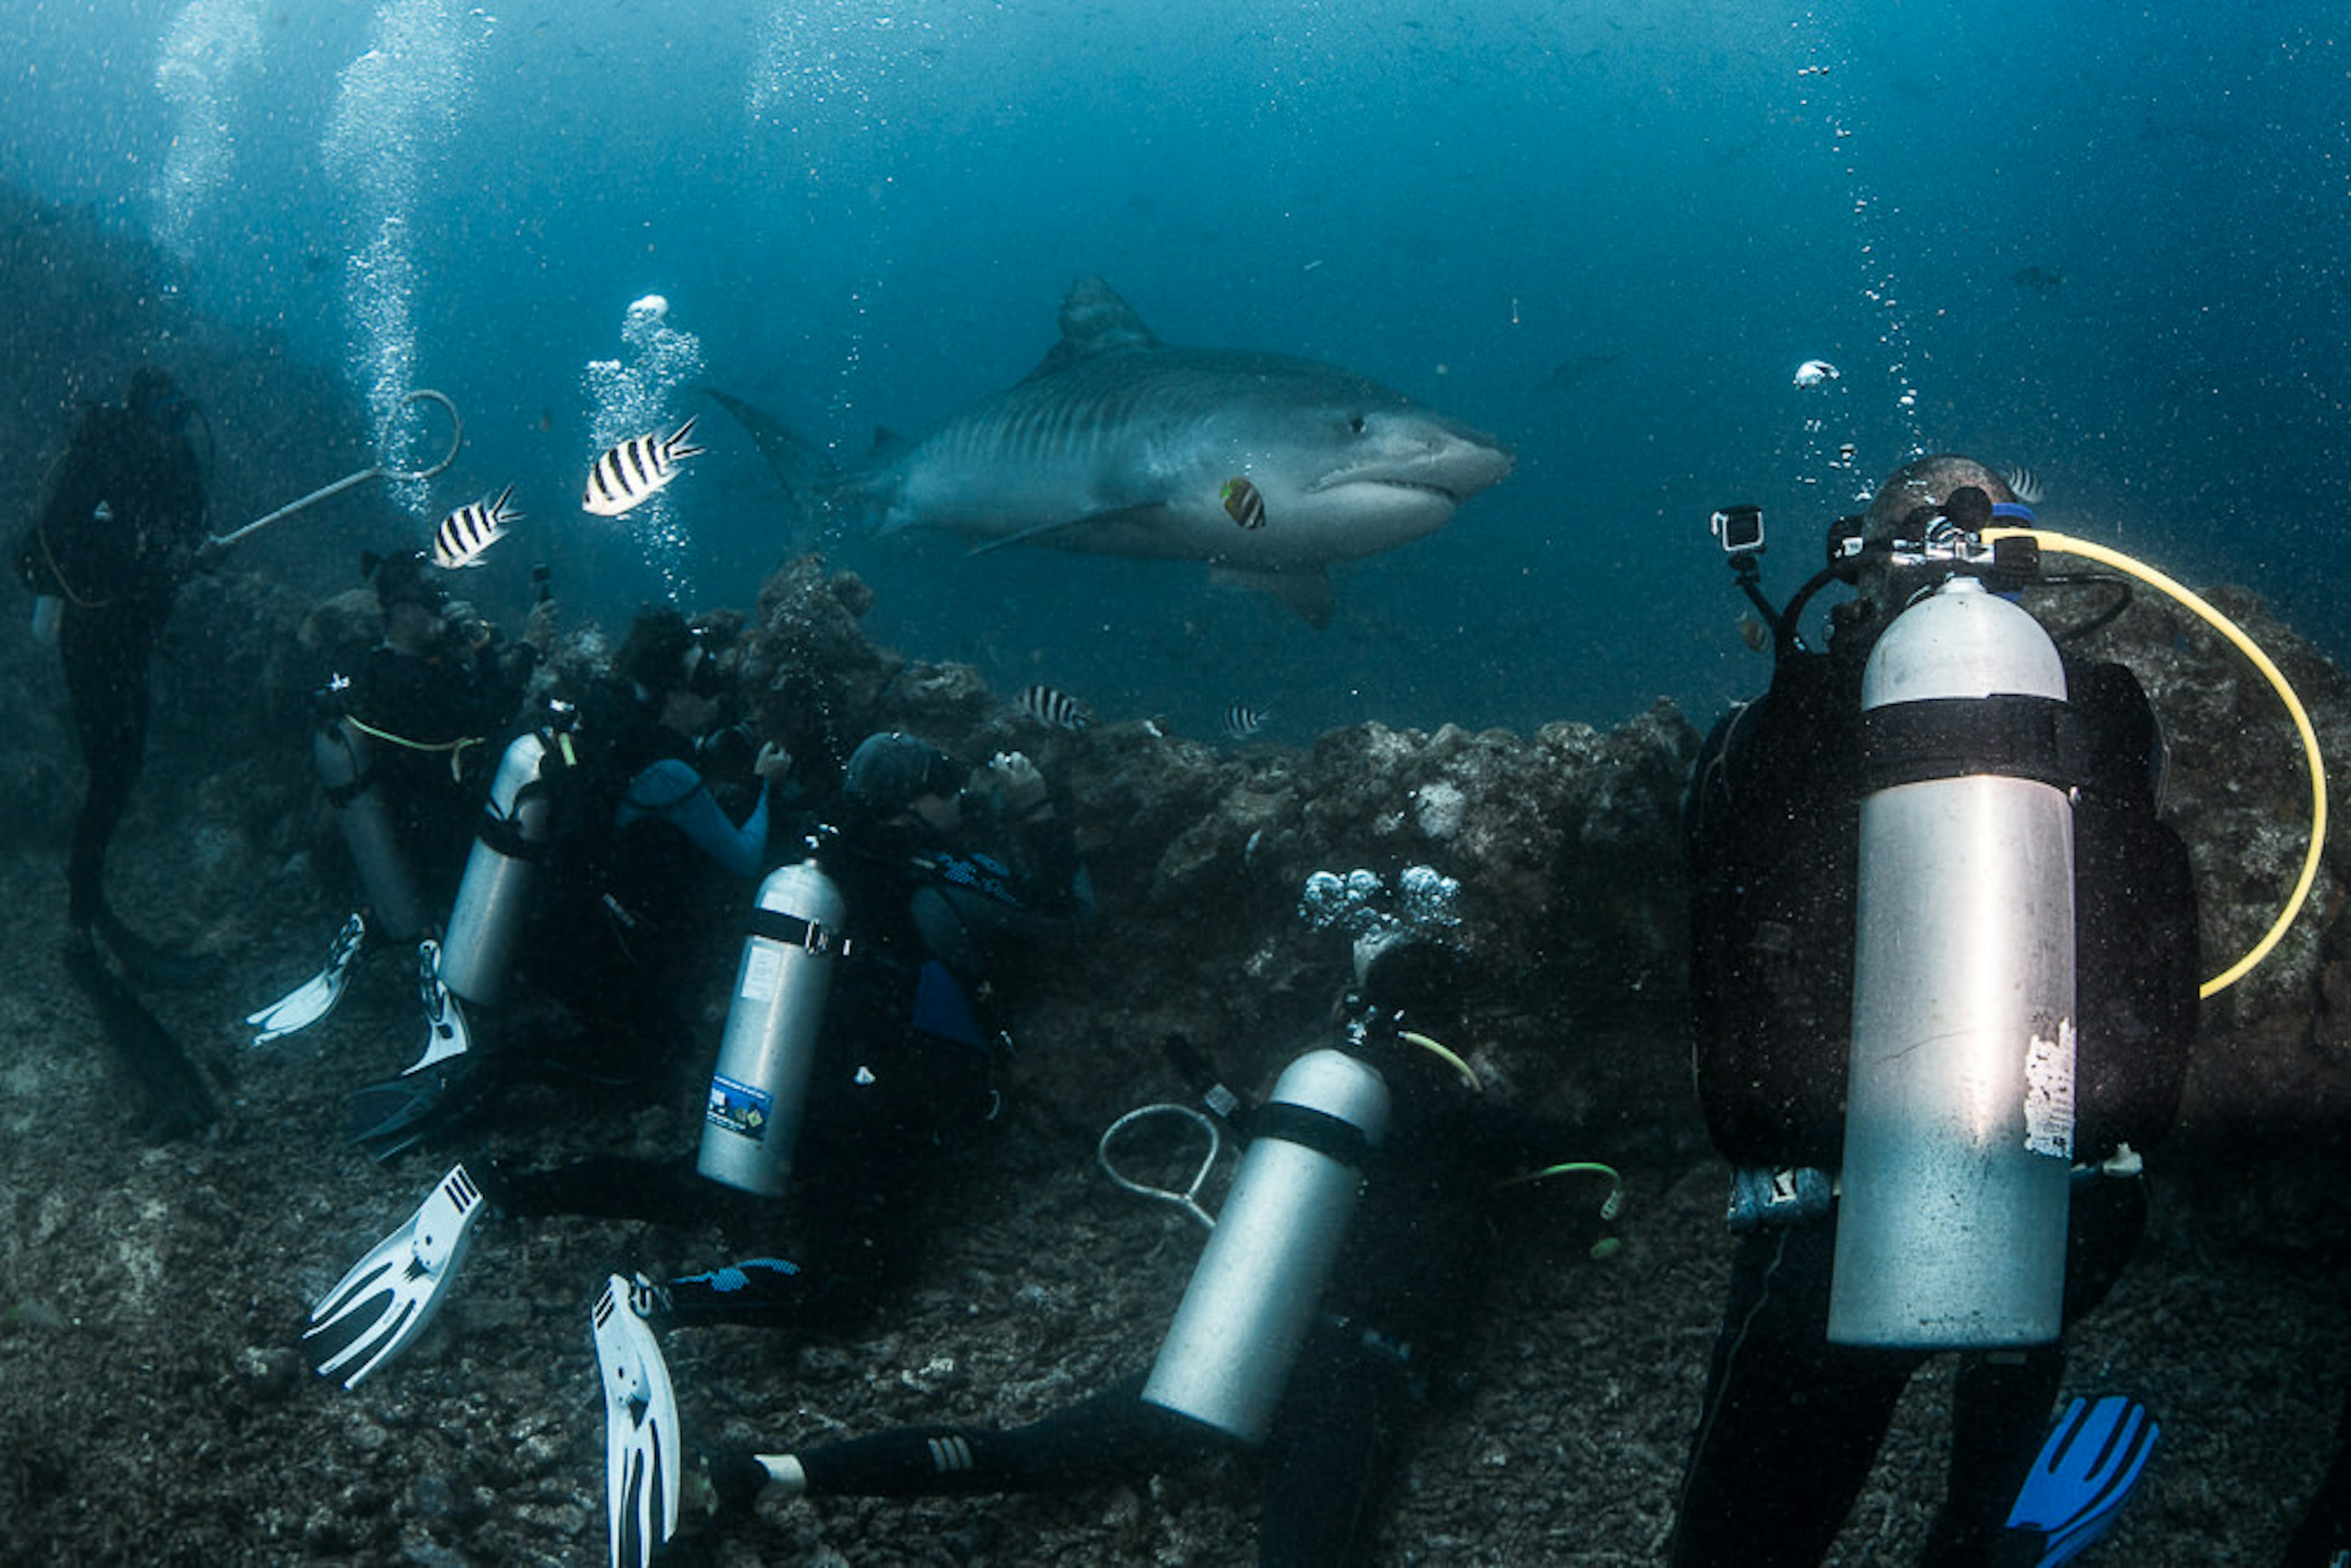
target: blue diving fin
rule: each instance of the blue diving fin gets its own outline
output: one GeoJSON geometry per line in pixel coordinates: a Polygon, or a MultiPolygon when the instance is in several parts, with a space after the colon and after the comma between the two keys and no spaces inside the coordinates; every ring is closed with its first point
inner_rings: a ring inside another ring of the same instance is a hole
{"type": "Polygon", "coordinates": [[[2046,1439],[2005,1523],[2010,1530],[2038,1534],[2041,1551],[2036,1568],[2058,1568],[2089,1548],[2111,1525],[2139,1478],[2161,1431],[2145,1406],[2125,1396],[2108,1395],[2094,1403],[2076,1397],[2046,1439]]]}

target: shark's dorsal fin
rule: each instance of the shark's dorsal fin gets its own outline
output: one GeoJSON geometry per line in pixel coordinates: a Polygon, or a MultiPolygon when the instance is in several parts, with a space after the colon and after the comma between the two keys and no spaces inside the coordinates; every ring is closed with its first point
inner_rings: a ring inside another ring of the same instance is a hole
{"type": "Polygon", "coordinates": [[[1074,283],[1060,311],[1061,339],[1026,380],[1031,380],[1061,371],[1083,359],[1108,352],[1159,347],[1158,341],[1135,311],[1100,277],[1088,275],[1074,283]]]}

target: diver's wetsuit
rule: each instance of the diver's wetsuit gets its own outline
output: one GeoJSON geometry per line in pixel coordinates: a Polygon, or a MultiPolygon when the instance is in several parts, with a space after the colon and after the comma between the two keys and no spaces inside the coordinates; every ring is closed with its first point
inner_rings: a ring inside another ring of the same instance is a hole
{"type": "Polygon", "coordinates": [[[68,914],[74,927],[84,930],[108,915],[103,889],[104,857],[141,770],[150,711],[148,672],[155,643],[203,536],[207,501],[191,443],[127,408],[102,404],[88,410],[58,463],[26,544],[24,570],[43,591],[55,591],[64,601],[58,643],[76,733],[89,778],[68,861],[68,914]]]}
{"type": "MultiPolygon", "coordinates": [[[[1067,829],[1028,827],[975,833],[1007,844],[1007,860],[951,850],[927,834],[898,824],[863,824],[823,841],[818,858],[841,888],[848,915],[846,948],[832,975],[789,1196],[798,1246],[791,1264],[768,1260],[671,1281],[665,1289],[664,1322],[820,1328],[852,1322],[913,1270],[924,1237],[914,1195],[933,1173],[935,1145],[983,1124],[993,1114],[999,1041],[974,1008],[994,951],[1006,942],[1061,935],[1091,918],[1092,898],[1067,829]]],[[[691,1151],[670,1162],[595,1159],[541,1173],[496,1168],[483,1183],[494,1200],[512,1212],[590,1214],[687,1226],[724,1216],[731,1231],[773,1229],[776,1206],[698,1176],[691,1151]]]]}
{"type": "MultiPolygon", "coordinates": [[[[384,642],[360,658],[340,712],[321,715],[331,741],[336,719],[347,717],[365,737],[366,771],[334,794],[336,805],[370,789],[381,791],[403,859],[429,889],[428,904],[444,908],[455,894],[498,754],[495,740],[507,730],[531,661],[528,643],[509,664],[489,648],[415,653],[384,642]]],[[[374,933],[396,943],[413,943],[426,932],[383,930],[374,933]]]]}
{"type": "MultiPolygon", "coordinates": [[[[1764,698],[1733,712],[1710,735],[1694,772],[1686,822],[1692,865],[1692,1002],[1698,1092],[1715,1144],[1741,1170],[1834,1169],[1841,1159],[1852,997],[1860,789],[1860,675],[1873,632],[1856,623],[1840,630],[1828,654],[1786,653],[1764,698]]],[[[1684,1484],[1671,1560],[1678,1568],[1813,1564],[1822,1559],[1865,1479],[1902,1390],[1925,1353],[1833,1346],[1825,1339],[1834,1208],[1743,1235],[1684,1484]]],[[[2095,1166],[2125,1142],[2144,1154],[2173,1124],[2193,1037],[2199,977],[2195,895],[2184,846],[2158,819],[2154,780],[2161,746],[2145,695],[2126,668],[2066,659],[2067,685],[2087,742],[2082,787],[2074,806],[2077,1018],[2075,1159],[2095,1166]]],[[[2064,1365],[2061,1345],[2016,1354],[1970,1353],[1960,1362],[1949,1492],[1927,1559],[1940,1563],[1986,1562],[2045,1428],[2064,1365]]],[[[2147,1211],[2139,1180],[2079,1173],[2072,1197],[2064,1318],[2069,1324],[2102,1299],[2136,1246],[2147,1211]]]]}
{"type": "MultiPolygon", "coordinates": [[[[1465,1097],[1457,1086],[1434,1086],[1391,1074],[1395,1122],[1367,1171],[1367,1183],[1320,1317],[1304,1343],[1266,1443],[1258,1560],[1264,1568],[1342,1568],[1362,1561],[1374,1542],[1389,1471],[1405,1429],[1426,1401],[1433,1369],[1447,1361],[1452,1340],[1472,1315],[1497,1246],[1489,1220],[1498,1183],[1525,1171],[1551,1135],[1529,1121],[1465,1097]]],[[[908,1496],[1067,1490],[1147,1480],[1152,1475],[1238,1445],[1223,1433],[1141,1400],[1147,1374],[1139,1372],[1036,1423],[1008,1430],[946,1425],[912,1427],[798,1451],[809,1496],[908,1496]]]]}
{"type": "Polygon", "coordinates": [[[601,1074],[650,1078],[687,1052],[693,1036],[678,993],[743,907],[767,854],[770,795],[764,784],[739,822],[722,808],[697,766],[693,740],[657,722],[650,707],[621,692],[602,688],[584,705],[580,745],[598,747],[587,777],[559,806],[559,815],[580,820],[556,830],[544,902],[520,953],[523,972],[587,1031],[559,1052],[579,1067],[601,1074]]]}

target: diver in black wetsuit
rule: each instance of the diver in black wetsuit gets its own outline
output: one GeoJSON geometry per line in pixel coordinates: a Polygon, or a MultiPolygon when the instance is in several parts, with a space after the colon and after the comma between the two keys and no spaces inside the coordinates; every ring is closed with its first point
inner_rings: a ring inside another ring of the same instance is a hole
{"type": "Polygon", "coordinates": [[[668,610],[639,615],[616,659],[617,681],[601,681],[580,695],[576,727],[561,737],[565,761],[528,788],[551,801],[549,840],[523,846],[498,840],[535,871],[530,893],[473,903],[483,851],[499,824],[494,798],[442,944],[426,946],[422,978],[429,1026],[424,1055],[399,1077],[356,1091],[349,1108],[349,1134],[382,1157],[409,1146],[526,1073],[549,1071],[643,1092],[656,1087],[691,1047],[688,979],[737,913],[768,853],[771,793],[790,771],[790,755],[772,743],[752,753],[728,716],[729,685],[712,637],[668,610]],[[513,971],[561,1009],[566,1024],[551,1029],[502,1004],[513,971]],[[476,1049],[469,1009],[488,1009],[496,1036],[476,1049]]]}
{"type": "MultiPolygon", "coordinates": [[[[1091,883],[1044,779],[1024,757],[1010,753],[977,770],[913,736],[886,731],[862,742],[844,768],[842,827],[813,835],[816,858],[840,887],[848,914],[846,943],[823,1014],[789,1197],[797,1249],[790,1263],[766,1257],[647,1289],[657,1322],[731,1322],[809,1328],[856,1319],[912,1270],[925,1234],[911,1197],[933,1173],[935,1145],[969,1134],[994,1115],[1004,1043],[982,1000],[993,961],[1006,945],[1070,936],[1092,918],[1091,883]]],[[[478,1174],[486,1196],[507,1212],[593,1214],[688,1225],[733,1209],[736,1229],[772,1230],[775,1205],[704,1178],[690,1155],[660,1165],[607,1159],[534,1174],[499,1166],[478,1174]]]]}
{"type": "MultiPolygon", "coordinates": [[[[1369,1026],[1354,1032],[1347,1051],[1374,1065],[1388,1090],[1389,1128],[1363,1163],[1364,1187],[1320,1307],[1282,1389],[1261,1448],[1262,1511],[1256,1560],[1266,1568],[1348,1568],[1371,1552],[1405,1440],[1446,1369],[1503,1244],[1493,1221],[1528,1198],[1526,1181],[1559,1146],[1562,1132],[1482,1097],[1466,1069],[1450,1069],[1396,1030],[1396,1012],[1364,1003],[1369,1026]]],[[[1241,1436],[1143,1397],[1151,1374],[1140,1371],[1077,1403],[1021,1428],[924,1424],[768,1457],[704,1448],[697,1469],[720,1502],[739,1507],[771,1487],[793,1497],[965,1495],[1142,1483],[1155,1474],[1248,1447],[1241,1436]]],[[[1363,995],[1395,998],[1402,976],[1420,967],[1398,951],[1372,967],[1363,995]]]]}
{"type": "MultiPolygon", "coordinates": [[[[1670,1561],[1678,1568],[1794,1568],[1821,1561],[1865,1480],[1901,1393],[1928,1351],[1832,1345],[1826,1338],[1836,1207],[1832,1176],[1843,1155],[1853,1000],[1863,744],[1861,674],[1876,639],[1932,577],[1888,563],[1888,540],[1917,538],[1924,513],[1977,530],[2001,516],[2031,517],[2000,476],[1966,458],[1937,455],[1906,465],[1884,485],[1861,526],[1870,549],[1854,578],[1860,598],[1837,609],[1826,653],[1782,648],[1769,692],[1719,723],[1698,758],[1686,807],[1692,873],[1692,998],[1698,1090],[1715,1145],[1737,1169],[1730,1218],[1739,1237],[1730,1293],[1686,1473],[1670,1561]]],[[[2184,846],[2158,818],[2161,739],[2146,697],[2128,669],[2064,654],[2065,688],[2081,727],[2074,802],[2076,1063],[2072,1185],[2063,1315],[2069,1324],[2101,1301],[2136,1247],[2147,1213],[2137,1161],[2174,1123],[2196,1024],[2199,966],[2196,901],[2184,846]]],[[[1927,1554],[1937,1564],[2001,1562],[2007,1509],[2032,1461],[2065,1368],[2062,1343],[2022,1350],[1965,1352],[1958,1373],[1949,1491],[1927,1554]]],[[[1956,963],[1968,934],[1952,933],[1956,963]]]]}
{"type": "Polygon", "coordinates": [[[371,886],[372,939],[410,946],[434,931],[454,891],[496,757],[495,741],[507,733],[537,656],[528,642],[507,642],[461,601],[452,602],[444,575],[423,551],[369,558],[363,563],[384,618],[383,635],[360,658],[319,723],[331,747],[364,755],[345,769],[352,778],[329,796],[381,790],[402,859],[423,886],[422,908],[390,908],[371,886]]]}
{"type": "Polygon", "coordinates": [[[133,373],[122,404],[89,407],[54,468],[17,558],[20,575],[46,600],[57,601],[57,639],[75,728],[88,779],[68,858],[68,920],[82,948],[100,941],[134,977],[162,983],[189,983],[204,977],[210,967],[153,947],[116,918],[104,892],[104,858],[142,768],[150,712],[149,668],[154,646],[183,581],[211,556],[205,533],[206,497],[199,464],[187,434],[192,407],[169,372],[150,366],[133,373]]]}

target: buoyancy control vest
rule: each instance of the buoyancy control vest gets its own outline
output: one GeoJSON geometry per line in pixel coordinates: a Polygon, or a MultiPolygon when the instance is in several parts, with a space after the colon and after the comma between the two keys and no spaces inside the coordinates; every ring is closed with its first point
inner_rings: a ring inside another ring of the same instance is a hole
{"type": "MultiPolygon", "coordinates": [[[[1685,822],[1692,873],[1691,982],[1695,1073],[1702,1108],[1716,1146],[1736,1166],[1836,1167],[1842,1150],[1852,999],[1859,803],[1863,792],[1860,680],[1870,638],[1850,630],[1824,653],[1783,653],[1767,694],[1729,715],[1708,738],[1693,774],[1685,822]]],[[[2158,817],[2154,783],[2161,743],[2143,688],[2125,666],[2065,658],[2072,703],[2078,1019],[2075,1155],[2098,1159],[2124,1142],[2143,1152],[2162,1139],[2175,1121],[2194,1031],[2199,968],[2195,894],[2184,844],[2158,817]]]]}

